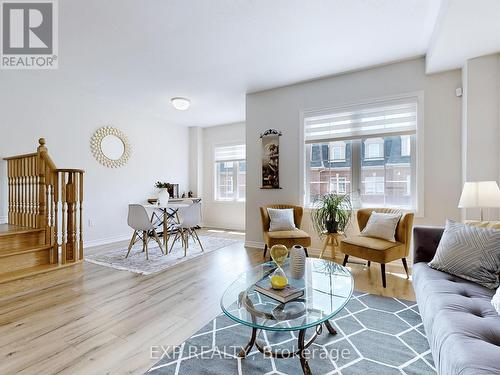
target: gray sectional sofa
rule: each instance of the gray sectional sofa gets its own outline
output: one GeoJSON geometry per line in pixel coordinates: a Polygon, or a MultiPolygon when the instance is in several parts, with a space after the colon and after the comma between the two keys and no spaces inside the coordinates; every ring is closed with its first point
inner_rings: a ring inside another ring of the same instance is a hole
{"type": "Polygon", "coordinates": [[[444,228],[428,227],[414,227],[413,282],[417,301],[431,349],[437,371],[441,375],[452,375],[456,374],[465,375],[500,374],[500,317],[491,304],[491,300],[495,292],[482,286],[431,268],[426,264],[433,258],[442,235],[444,228]]]}

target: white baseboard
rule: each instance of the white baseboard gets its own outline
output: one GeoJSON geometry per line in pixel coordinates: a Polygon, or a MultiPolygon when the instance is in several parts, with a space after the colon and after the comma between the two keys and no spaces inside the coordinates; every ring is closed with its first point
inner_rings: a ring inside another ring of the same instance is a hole
{"type": "Polygon", "coordinates": [[[8,216],[0,216],[0,224],[4,224],[8,222],[8,216]]]}
{"type": "Polygon", "coordinates": [[[245,242],[244,246],[247,247],[259,249],[264,249],[264,244],[263,242],[251,241],[245,241],[245,242]]]}
{"type": "Polygon", "coordinates": [[[224,223],[202,222],[202,227],[214,228],[221,229],[230,230],[241,231],[245,231],[245,227],[243,225],[243,227],[229,223],[224,223]]]}
{"type": "Polygon", "coordinates": [[[93,240],[88,241],[84,241],[84,247],[86,248],[104,245],[108,244],[123,241],[132,239],[131,238],[131,234],[130,233],[126,234],[109,237],[93,240]]]}

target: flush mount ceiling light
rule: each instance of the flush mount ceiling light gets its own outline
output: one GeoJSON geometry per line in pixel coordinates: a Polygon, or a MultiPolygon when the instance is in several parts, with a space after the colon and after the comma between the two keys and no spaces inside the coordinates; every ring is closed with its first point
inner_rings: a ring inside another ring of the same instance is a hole
{"type": "Polygon", "coordinates": [[[180,97],[175,97],[171,99],[171,102],[173,106],[175,109],[183,111],[186,110],[190,107],[190,103],[191,103],[189,99],[180,97]]]}

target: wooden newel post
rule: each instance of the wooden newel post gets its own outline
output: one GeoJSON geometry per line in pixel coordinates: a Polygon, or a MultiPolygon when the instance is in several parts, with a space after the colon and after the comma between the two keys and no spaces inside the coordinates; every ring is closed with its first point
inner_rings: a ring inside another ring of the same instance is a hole
{"type": "Polygon", "coordinates": [[[76,261],[76,223],[77,225],[76,216],[76,188],[74,176],[74,172],[68,172],[68,181],[66,185],[67,212],[67,236],[66,259],[68,261],[76,261]]]}

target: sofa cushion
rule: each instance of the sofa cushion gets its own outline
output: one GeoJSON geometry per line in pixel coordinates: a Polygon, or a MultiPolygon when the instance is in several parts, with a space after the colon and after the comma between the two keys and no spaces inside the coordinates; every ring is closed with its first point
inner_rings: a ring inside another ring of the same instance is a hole
{"type": "Polygon", "coordinates": [[[419,308],[437,369],[439,374],[493,374],[500,373],[500,318],[492,306],[491,301],[494,291],[477,284],[431,268],[426,263],[419,263],[413,265],[413,283],[419,308]]]}
{"type": "Polygon", "coordinates": [[[441,271],[453,274],[471,281],[478,283],[491,289],[496,289],[499,285],[500,259],[500,230],[495,229],[483,228],[447,220],[446,227],[433,260],[429,264],[430,266],[441,271]]]}

